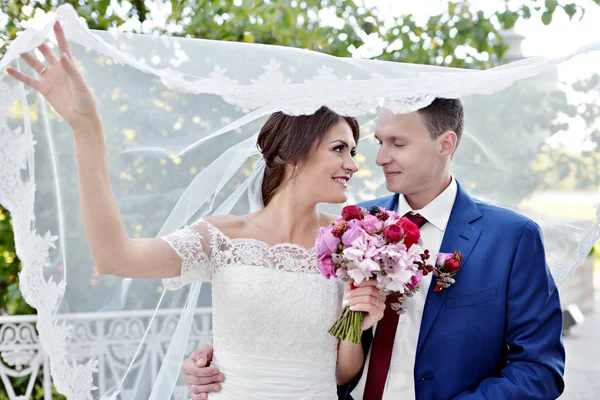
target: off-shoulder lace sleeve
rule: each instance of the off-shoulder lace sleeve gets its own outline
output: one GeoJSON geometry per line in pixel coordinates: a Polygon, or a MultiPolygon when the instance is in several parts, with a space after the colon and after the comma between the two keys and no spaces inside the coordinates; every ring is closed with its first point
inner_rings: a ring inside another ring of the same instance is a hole
{"type": "Polygon", "coordinates": [[[187,284],[195,282],[210,282],[212,278],[212,267],[209,254],[207,252],[208,247],[202,234],[192,227],[188,226],[166,236],[159,237],[168,243],[181,259],[181,271],[180,276],[173,278],[163,279],[163,283],[168,290],[176,290],[187,284]]]}

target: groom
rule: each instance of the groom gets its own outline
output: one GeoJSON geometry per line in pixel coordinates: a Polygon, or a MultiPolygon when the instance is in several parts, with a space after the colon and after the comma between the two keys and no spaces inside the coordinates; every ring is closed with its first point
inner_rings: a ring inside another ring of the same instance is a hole
{"type": "MultiPolygon", "coordinates": [[[[428,106],[412,113],[398,115],[384,109],[377,120],[376,137],[381,145],[376,162],[384,169],[387,189],[394,195],[359,204],[368,208],[375,205],[396,210],[399,215],[409,214],[420,227],[424,247],[430,250],[434,263],[438,253],[462,252],[462,260],[453,285],[439,292],[434,290],[435,278],[430,274],[423,278],[420,291],[405,303],[406,313],[400,316],[388,307],[382,320],[372,329],[364,332],[362,340],[366,361],[362,372],[352,383],[339,388],[339,399],[391,400],[500,399],[557,399],[562,392],[565,355],[561,337],[562,317],[558,291],[546,265],[540,229],[534,222],[516,213],[475,200],[468,195],[450,173],[451,159],[460,141],[464,123],[462,103],[454,99],[437,99],[428,106]]],[[[195,379],[188,372],[191,364],[198,358],[208,361],[211,348],[194,353],[184,366],[184,379],[195,379]]],[[[215,381],[207,377],[204,381],[212,385],[197,387],[207,392],[213,391],[215,381]]],[[[202,370],[208,375],[213,367],[202,370]]]]}

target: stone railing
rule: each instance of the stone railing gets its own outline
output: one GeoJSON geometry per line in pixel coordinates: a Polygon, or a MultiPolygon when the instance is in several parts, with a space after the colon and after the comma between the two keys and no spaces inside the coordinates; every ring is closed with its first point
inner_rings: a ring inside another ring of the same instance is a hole
{"type": "MultiPolygon", "coordinates": [[[[114,312],[64,315],[60,316],[60,321],[65,321],[73,326],[72,338],[68,345],[78,361],[86,361],[92,358],[98,360],[98,372],[94,383],[98,388],[94,395],[95,399],[110,394],[119,384],[137,349],[137,345],[144,334],[149,321],[153,314],[153,310],[146,311],[114,312]]],[[[7,392],[9,400],[24,400],[32,398],[32,393],[35,381],[40,375],[43,382],[44,400],[52,400],[52,385],[50,377],[50,367],[48,358],[41,348],[35,325],[37,317],[33,315],[0,317],[0,392],[7,392]],[[15,387],[18,381],[24,389],[17,393],[15,387]]],[[[145,342],[121,390],[122,398],[132,398],[127,394],[149,392],[160,368],[161,363],[176,326],[181,309],[166,309],[158,312],[145,342]]],[[[211,310],[207,308],[197,308],[189,343],[189,352],[200,343],[208,343],[212,342],[211,331],[211,310]]],[[[184,398],[188,397],[186,387],[178,387],[176,398],[184,398]]]]}

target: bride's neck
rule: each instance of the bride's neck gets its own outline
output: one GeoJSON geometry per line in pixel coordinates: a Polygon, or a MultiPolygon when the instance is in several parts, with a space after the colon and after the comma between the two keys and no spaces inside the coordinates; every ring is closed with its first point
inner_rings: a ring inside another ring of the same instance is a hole
{"type": "Polygon", "coordinates": [[[291,190],[283,189],[274,196],[262,212],[263,221],[268,221],[270,225],[277,226],[277,231],[284,235],[289,235],[289,239],[296,237],[302,237],[306,235],[314,235],[320,226],[321,222],[321,217],[320,213],[317,209],[316,204],[293,194],[291,190]]]}

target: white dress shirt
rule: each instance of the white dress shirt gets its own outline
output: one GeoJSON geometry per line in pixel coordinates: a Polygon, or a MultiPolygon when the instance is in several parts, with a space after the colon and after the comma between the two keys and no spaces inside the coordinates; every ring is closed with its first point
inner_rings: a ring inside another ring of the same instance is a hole
{"type": "MultiPolygon", "coordinates": [[[[425,303],[432,278],[432,274],[428,274],[421,282],[420,289],[415,295],[404,302],[406,312],[399,317],[398,326],[395,337],[390,367],[383,394],[383,400],[415,400],[414,369],[419,332],[425,303]]],[[[429,250],[431,257],[428,262],[435,263],[455,200],[457,192],[457,184],[453,177],[450,185],[435,199],[420,210],[413,210],[407,202],[404,196],[400,194],[396,210],[398,215],[404,215],[409,212],[418,213],[428,220],[420,229],[423,247],[429,250]]],[[[370,361],[370,349],[362,376],[357,386],[350,395],[356,400],[362,400],[370,361]]]]}

